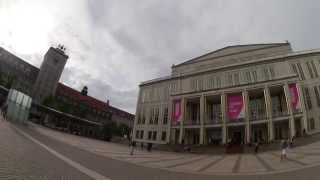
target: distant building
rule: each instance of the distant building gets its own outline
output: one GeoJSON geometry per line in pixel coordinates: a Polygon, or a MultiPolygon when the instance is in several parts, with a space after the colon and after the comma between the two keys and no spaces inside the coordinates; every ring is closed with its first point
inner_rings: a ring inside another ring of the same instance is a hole
{"type": "Polygon", "coordinates": [[[110,102],[106,103],[92,97],[83,95],[78,91],[71,88],[59,82],[60,77],[67,61],[68,57],[64,52],[64,50],[61,46],[57,48],[50,47],[45,56],[43,63],[39,69],[26,62],[20,58],[12,54],[6,50],[0,47],[0,84],[9,80],[12,80],[11,88],[17,89],[18,90],[33,97],[36,102],[42,104],[48,97],[53,97],[66,103],[72,105],[72,107],[81,107],[74,110],[70,110],[70,114],[86,119],[93,122],[106,123],[113,121],[119,124],[125,124],[132,128],[134,119],[134,115],[109,105],[110,102]]]}
{"type": "Polygon", "coordinates": [[[231,143],[244,144],[259,141],[267,142],[300,136],[306,133],[320,132],[320,50],[293,52],[290,43],[274,43],[272,44],[254,44],[229,46],[173,66],[171,75],[141,83],[134,126],[134,140],[142,142],[163,143],[208,144],[220,143],[222,144],[231,143]]]}

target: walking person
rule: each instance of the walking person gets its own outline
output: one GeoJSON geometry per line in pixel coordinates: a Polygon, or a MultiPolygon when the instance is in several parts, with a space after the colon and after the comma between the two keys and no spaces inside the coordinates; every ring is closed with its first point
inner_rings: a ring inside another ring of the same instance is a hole
{"type": "Polygon", "coordinates": [[[255,144],[255,154],[257,154],[259,150],[259,145],[260,145],[258,140],[255,144]]]}
{"type": "Polygon", "coordinates": [[[287,158],[287,152],[288,144],[286,140],[282,140],[281,143],[281,152],[280,161],[281,161],[287,158]]]}
{"type": "Polygon", "coordinates": [[[134,153],[135,142],[133,141],[132,140],[131,146],[130,155],[133,155],[134,153]]]}

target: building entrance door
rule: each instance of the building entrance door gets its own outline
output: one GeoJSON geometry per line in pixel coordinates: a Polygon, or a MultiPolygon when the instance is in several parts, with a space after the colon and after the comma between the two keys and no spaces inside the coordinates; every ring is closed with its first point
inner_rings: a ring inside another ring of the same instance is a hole
{"type": "Polygon", "coordinates": [[[241,131],[235,131],[233,132],[232,143],[235,144],[241,144],[242,142],[242,135],[241,131]]]}

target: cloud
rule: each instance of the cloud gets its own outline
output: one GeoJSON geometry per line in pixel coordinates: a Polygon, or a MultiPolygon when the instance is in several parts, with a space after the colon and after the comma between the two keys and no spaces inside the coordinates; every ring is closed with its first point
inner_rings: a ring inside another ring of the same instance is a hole
{"type": "Polygon", "coordinates": [[[103,1],[83,0],[57,1],[31,0],[26,3],[20,0],[1,0],[0,5],[0,45],[8,49],[36,66],[40,65],[43,55],[50,45],[61,43],[66,45],[70,58],[63,73],[61,81],[79,90],[85,85],[89,86],[89,94],[102,100],[111,99],[111,104],[134,113],[138,91],[138,84],[142,81],[170,74],[172,64],[176,64],[225,46],[237,44],[278,42],[290,41],[295,50],[311,49],[320,47],[320,39],[317,35],[320,29],[320,24],[314,17],[319,17],[320,13],[316,8],[320,5],[319,1],[313,0],[301,1],[295,0],[273,1],[256,1],[252,0],[244,1],[203,0],[197,1],[182,0],[178,1],[164,0],[142,0],[137,3],[133,1],[125,1],[107,0],[103,1]],[[31,18],[26,21],[23,17],[31,18]]]}

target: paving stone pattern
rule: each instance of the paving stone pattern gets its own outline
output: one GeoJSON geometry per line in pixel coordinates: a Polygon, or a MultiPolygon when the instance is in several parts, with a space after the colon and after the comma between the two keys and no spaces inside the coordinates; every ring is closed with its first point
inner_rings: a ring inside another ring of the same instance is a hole
{"type": "Polygon", "coordinates": [[[225,154],[214,155],[179,153],[156,151],[148,152],[137,147],[132,157],[130,154],[130,150],[129,146],[101,141],[77,136],[64,133],[52,130],[38,125],[32,124],[32,128],[42,134],[50,137],[62,142],[93,153],[110,158],[127,162],[142,166],[163,169],[170,171],[210,175],[247,175],[272,174],[282,172],[288,172],[296,170],[320,165],[320,142],[314,142],[307,145],[294,148],[289,150],[288,156],[287,160],[280,161],[280,150],[266,152],[255,154],[246,154],[224,155],[225,154]]]}
{"type": "Polygon", "coordinates": [[[45,150],[36,144],[35,144],[26,138],[15,131],[11,124],[5,121],[0,117],[0,179],[3,180],[76,180],[90,180],[90,178],[73,168],[49,153],[45,150]]]}

